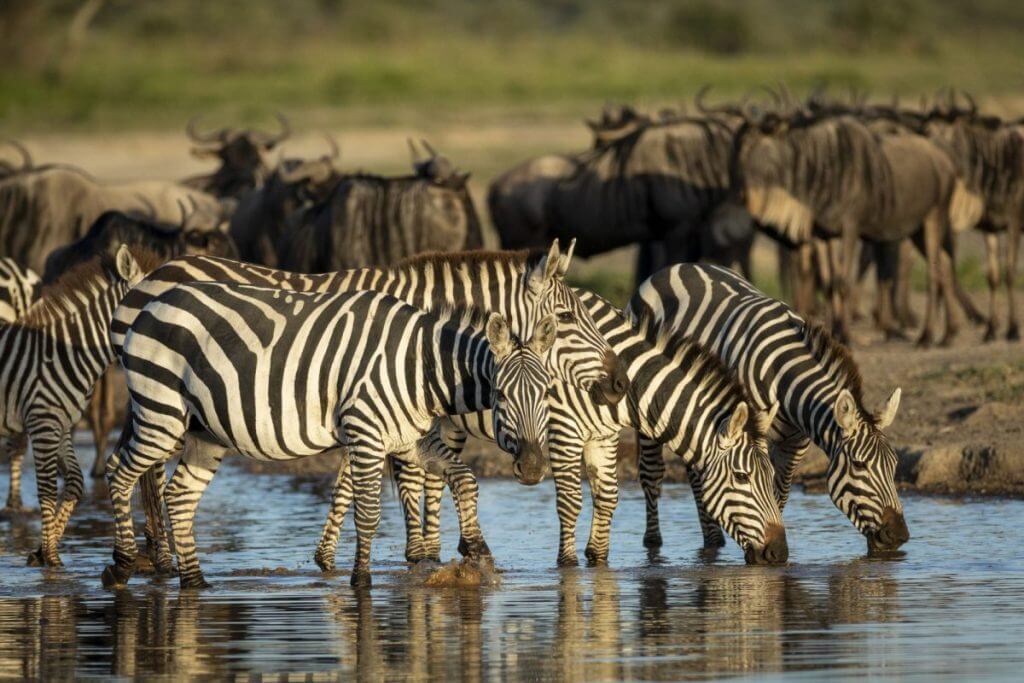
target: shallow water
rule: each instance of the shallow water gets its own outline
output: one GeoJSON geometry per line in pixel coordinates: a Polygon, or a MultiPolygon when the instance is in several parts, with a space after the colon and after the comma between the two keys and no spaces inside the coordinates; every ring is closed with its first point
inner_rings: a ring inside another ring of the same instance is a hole
{"type": "MultiPolygon", "coordinates": [[[[691,496],[683,486],[667,486],[662,509],[665,548],[653,558],[642,548],[643,500],[636,484],[625,485],[615,520],[610,568],[555,569],[557,526],[551,481],[530,489],[505,480],[481,482],[481,521],[501,573],[498,587],[459,590],[422,587],[422,572],[410,572],[403,563],[404,532],[397,503],[390,494],[374,548],[374,590],[353,592],[346,571],[324,578],[312,561],[331,482],[274,475],[250,475],[228,462],[201,503],[197,527],[200,557],[213,590],[179,592],[176,581],[136,576],[127,590],[106,592],[98,578],[111,553],[111,526],[104,493],[97,489],[78,510],[62,548],[65,570],[26,568],[24,559],[39,534],[35,516],[0,523],[0,677],[115,676],[300,672],[371,678],[444,678],[701,679],[727,676],[936,679],[1017,678],[1024,667],[1024,557],[1020,545],[1024,501],[904,498],[912,539],[901,558],[865,560],[865,544],[825,496],[794,494],[786,513],[792,562],[784,568],[746,567],[732,542],[713,561],[702,557],[691,496]]],[[[454,558],[457,533],[450,503],[445,504],[443,558],[454,558]]],[[[350,523],[339,547],[339,566],[347,569],[355,546],[350,523]]],[[[578,539],[581,558],[589,512],[585,507],[578,539]]],[[[35,504],[34,479],[25,480],[26,503],[35,504]]],[[[0,492],[6,493],[6,471],[0,481],[0,492]]]]}

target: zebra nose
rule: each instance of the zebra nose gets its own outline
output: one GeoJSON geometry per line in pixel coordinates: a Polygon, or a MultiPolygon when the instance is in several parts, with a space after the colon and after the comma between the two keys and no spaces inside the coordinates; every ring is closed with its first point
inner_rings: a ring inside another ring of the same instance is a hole
{"type": "Polygon", "coordinates": [[[547,457],[538,443],[521,443],[515,457],[513,471],[519,483],[526,485],[536,485],[544,479],[547,468],[547,457]]]}
{"type": "Polygon", "coordinates": [[[784,527],[778,524],[769,524],[766,529],[764,546],[760,550],[750,547],[745,553],[745,560],[747,564],[785,564],[788,560],[788,546],[784,527]]]}
{"type": "Polygon", "coordinates": [[[886,507],[883,511],[880,526],[875,536],[875,549],[886,550],[895,550],[908,541],[910,536],[903,514],[892,507],[886,507]]]}
{"type": "Polygon", "coordinates": [[[592,399],[599,404],[608,405],[615,405],[624,397],[630,386],[630,382],[623,363],[615,353],[609,349],[605,354],[603,365],[604,378],[594,384],[591,394],[592,399]]]}

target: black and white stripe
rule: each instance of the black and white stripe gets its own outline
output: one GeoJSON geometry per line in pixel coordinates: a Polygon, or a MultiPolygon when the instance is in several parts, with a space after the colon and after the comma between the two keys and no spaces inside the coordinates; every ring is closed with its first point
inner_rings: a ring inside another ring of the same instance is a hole
{"type": "MultiPolygon", "coordinates": [[[[42,293],[41,298],[13,323],[0,326],[0,436],[4,448],[20,463],[28,437],[33,447],[42,520],[42,541],[39,549],[29,557],[30,562],[59,567],[58,543],[83,490],[82,474],[72,447],[71,434],[86,405],[93,386],[114,357],[107,333],[114,308],[130,286],[143,276],[140,264],[127,247],[120,247],[115,258],[100,257],[75,268],[42,293]],[[57,473],[60,466],[65,480],[62,497],[57,496],[57,473]]],[[[18,472],[12,473],[12,484],[18,472]]]]}
{"type": "Polygon", "coordinates": [[[438,467],[458,497],[461,527],[473,555],[489,554],[476,518],[476,482],[470,471],[451,452],[426,452],[415,447],[439,416],[493,408],[495,433],[515,430],[511,423],[544,418],[549,377],[540,354],[546,354],[555,338],[556,316],[550,315],[538,322],[535,339],[520,345],[501,315],[427,313],[379,292],[303,293],[223,283],[199,282],[175,286],[145,306],[125,336],[121,356],[131,398],[129,431],[108,464],[107,473],[116,522],[115,564],[103,572],[105,585],[123,584],[131,575],[137,553],[131,514],[131,493],[140,475],[173,456],[184,444],[182,460],[165,492],[183,586],[205,586],[196,556],[192,525],[196,505],[228,449],[256,459],[292,459],[343,450],[354,482],[358,544],[352,584],[368,586],[370,544],[379,522],[381,479],[386,454],[438,467]],[[205,433],[197,435],[190,425],[202,425],[205,433]]]}
{"type": "MultiPolygon", "coordinates": [[[[577,292],[626,367],[632,388],[625,401],[614,407],[598,406],[585,394],[561,382],[553,382],[550,402],[551,426],[549,438],[560,525],[559,565],[576,565],[575,527],[582,505],[580,466],[582,460],[594,498],[594,517],[585,554],[591,564],[607,563],[611,520],[618,500],[616,457],[620,431],[624,427],[633,428],[680,454],[688,465],[706,478],[708,509],[744,549],[749,562],[785,562],[788,553],[779,508],[774,495],[773,474],[761,425],[771,421],[771,413],[751,415],[749,398],[729,370],[699,344],[667,334],[652,344],[610,303],[591,293],[577,292]]],[[[422,543],[427,557],[436,558],[439,551],[438,522],[441,482],[435,477],[422,478],[422,472],[404,472],[399,482],[407,519],[408,547],[414,550],[422,543]],[[426,528],[419,528],[419,491],[427,486],[426,528]]],[[[439,439],[450,449],[459,453],[467,434],[493,440],[486,414],[467,414],[441,420],[439,439]]]]}
{"type": "MultiPolygon", "coordinates": [[[[694,337],[712,349],[735,371],[757,406],[780,405],[770,434],[779,504],[785,506],[795,467],[813,440],[829,457],[828,486],[833,501],[867,539],[871,549],[893,549],[909,538],[894,480],[897,455],[882,430],[893,421],[901,392],[896,388],[882,413],[874,415],[863,407],[860,374],[848,352],[820,327],[809,324],[783,303],[766,296],[729,269],[683,263],[661,271],[640,286],[628,306],[631,314],[653,320],[652,334],[671,332],[694,337]]],[[[640,478],[648,497],[648,527],[645,543],[659,546],[661,539],[657,515],[657,499],[663,470],[659,449],[646,447],[641,454],[640,478]]],[[[705,543],[721,545],[721,536],[702,509],[700,518],[705,526],[705,543]]],[[[690,481],[701,486],[699,474],[690,481]]]]}

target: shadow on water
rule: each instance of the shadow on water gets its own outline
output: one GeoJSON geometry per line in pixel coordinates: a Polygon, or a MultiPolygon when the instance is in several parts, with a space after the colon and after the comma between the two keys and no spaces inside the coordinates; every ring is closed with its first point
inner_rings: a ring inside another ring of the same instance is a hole
{"type": "MultiPolygon", "coordinates": [[[[747,674],[842,678],[869,676],[926,679],[1016,674],[1024,663],[1024,561],[1013,542],[1024,505],[1010,501],[985,501],[962,506],[935,499],[910,497],[905,503],[915,537],[905,556],[886,560],[864,558],[864,544],[823,497],[795,494],[786,515],[791,531],[793,563],[783,568],[747,567],[732,543],[713,558],[697,552],[700,536],[686,491],[667,486],[663,517],[666,547],[652,557],[641,547],[643,498],[634,486],[624,488],[616,520],[611,568],[554,569],[556,530],[552,492],[491,481],[481,483],[481,519],[503,573],[496,587],[455,590],[423,587],[424,571],[408,572],[400,562],[404,532],[392,500],[374,548],[375,589],[352,591],[345,572],[324,578],[309,559],[325,508],[323,485],[279,476],[253,476],[228,466],[201,505],[198,528],[201,555],[215,589],[202,592],[179,591],[175,582],[136,577],[127,589],[113,593],[100,590],[98,574],[110,551],[110,527],[103,501],[85,502],[63,551],[68,568],[46,572],[24,567],[24,554],[36,541],[38,522],[31,517],[0,523],[0,678],[41,678],[81,676],[224,676],[242,672],[334,672],[367,680],[446,678],[558,678],[574,680],[703,679],[747,674]],[[969,529],[970,549],[961,542],[969,529]]],[[[450,507],[445,513],[445,557],[452,556],[457,535],[450,507]]],[[[342,536],[341,567],[352,557],[351,531],[342,536]]]]}

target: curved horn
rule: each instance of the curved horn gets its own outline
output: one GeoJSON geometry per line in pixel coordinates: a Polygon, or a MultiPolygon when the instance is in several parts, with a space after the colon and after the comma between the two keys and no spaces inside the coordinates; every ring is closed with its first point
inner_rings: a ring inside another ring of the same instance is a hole
{"type": "Polygon", "coordinates": [[[413,139],[410,137],[406,139],[410,152],[412,164],[415,166],[420,162],[420,153],[416,148],[413,139]]]}
{"type": "Polygon", "coordinates": [[[426,139],[421,138],[420,142],[424,149],[426,149],[429,154],[433,157],[439,156],[436,150],[428,143],[426,139]]]}
{"type": "Polygon", "coordinates": [[[333,160],[340,158],[340,147],[337,141],[330,133],[323,133],[326,139],[330,149],[329,155],[326,157],[333,160]]]}
{"type": "Polygon", "coordinates": [[[269,145],[275,145],[288,138],[291,134],[291,128],[289,120],[279,111],[274,113],[279,123],[280,129],[276,135],[270,138],[269,145]]]}
{"type": "Polygon", "coordinates": [[[767,92],[770,96],[776,108],[781,110],[784,106],[782,96],[773,88],[767,85],[761,84],[759,88],[767,92]]]}
{"type": "Polygon", "coordinates": [[[973,97],[970,93],[965,90],[961,90],[963,97],[967,100],[970,110],[971,115],[977,114],[978,110],[978,107],[973,97]]]}
{"type": "Polygon", "coordinates": [[[19,142],[13,139],[4,139],[5,142],[16,150],[22,158],[22,167],[17,171],[25,171],[31,169],[33,165],[33,161],[27,149],[19,142]]]}
{"type": "Polygon", "coordinates": [[[697,92],[694,98],[694,105],[699,112],[705,114],[712,113],[704,104],[704,98],[711,89],[713,85],[709,84],[704,84],[697,92]]]}
{"type": "Polygon", "coordinates": [[[180,215],[180,219],[179,228],[184,229],[186,225],[188,217],[185,204],[180,198],[176,199],[176,203],[179,209],[180,215]]]}
{"type": "Polygon", "coordinates": [[[200,115],[196,115],[189,120],[186,126],[186,133],[192,140],[198,143],[208,143],[222,141],[227,131],[226,127],[206,134],[200,133],[197,129],[197,124],[201,117],[200,115]]]}

